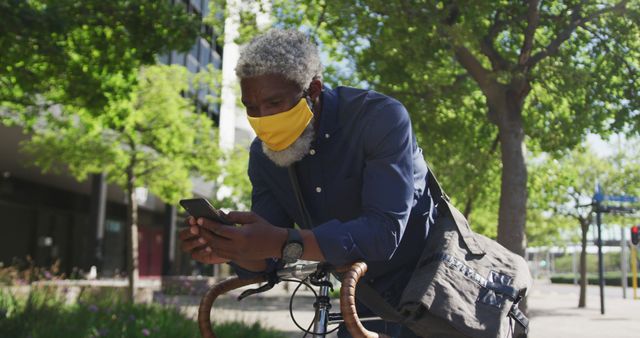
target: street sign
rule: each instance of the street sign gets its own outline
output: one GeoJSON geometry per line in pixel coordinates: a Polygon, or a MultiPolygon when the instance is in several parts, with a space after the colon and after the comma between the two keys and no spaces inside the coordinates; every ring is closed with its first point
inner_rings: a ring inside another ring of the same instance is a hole
{"type": "Polygon", "coordinates": [[[638,197],[626,195],[603,195],[603,201],[622,202],[635,203],[639,201],[638,197]]]}
{"type": "Polygon", "coordinates": [[[593,198],[594,201],[599,203],[603,201],[604,199],[604,194],[600,185],[598,184],[596,184],[595,190],[593,198]]]}
{"type": "Polygon", "coordinates": [[[602,212],[616,214],[632,214],[636,212],[636,209],[634,208],[625,207],[621,206],[604,206],[606,207],[601,207],[600,210],[602,212]]]}
{"type": "Polygon", "coordinates": [[[640,198],[635,196],[625,195],[606,195],[600,185],[596,183],[596,185],[593,197],[593,201],[600,203],[606,201],[615,202],[619,202],[636,203],[640,201],[640,198]]]}

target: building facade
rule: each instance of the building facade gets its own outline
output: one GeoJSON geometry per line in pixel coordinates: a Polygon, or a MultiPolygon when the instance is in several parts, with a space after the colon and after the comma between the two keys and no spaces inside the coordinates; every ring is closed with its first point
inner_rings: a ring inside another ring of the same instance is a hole
{"type": "MultiPolygon", "coordinates": [[[[68,276],[80,276],[94,266],[98,268],[99,275],[107,277],[119,275],[125,271],[126,196],[118,186],[107,185],[105,176],[97,174],[84,182],[79,182],[67,173],[58,174],[42,173],[28,156],[19,151],[19,144],[30,136],[23,134],[20,128],[0,126],[0,227],[3,231],[0,241],[0,264],[5,266],[13,264],[20,265],[33,264],[39,266],[49,266],[59,261],[60,272],[68,276]]],[[[176,233],[184,217],[174,205],[167,205],[154,196],[150,195],[139,203],[139,260],[141,276],[156,276],[162,274],[190,274],[201,268],[188,257],[184,257],[177,246],[176,233]]],[[[216,37],[211,27],[203,25],[201,36],[197,38],[191,49],[185,53],[172,52],[158,57],[160,63],[183,65],[192,72],[197,72],[209,65],[219,69],[221,65],[222,47],[216,44],[216,37]]],[[[207,102],[206,95],[215,95],[214,89],[209,89],[185,94],[194,100],[197,111],[208,115],[217,124],[219,120],[219,106],[207,102]]],[[[200,16],[206,15],[209,10],[209,0],[171,0],[174,4],[184,6],[185,10],[200,16]]],[[[204,194],[195,190],[194,195],[204,194]]],[[[207,184],[201,181],[198,187],[207,184]]]]}

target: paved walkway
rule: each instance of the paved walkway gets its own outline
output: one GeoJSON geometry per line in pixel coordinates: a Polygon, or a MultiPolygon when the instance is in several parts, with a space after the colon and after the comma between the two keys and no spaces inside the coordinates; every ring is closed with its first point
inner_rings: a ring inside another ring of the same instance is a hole
{"type": "MultiPolygon", "coordinates": [[[[607,287],[605,291],[605,315],[600,315],[599,286],[588,286],[587,308],[577,309],[579,287],[571,285],[557,285],[537,280],[529,298],[531,325],[530,337],[535,338],[560,337],[574,337],[578,338],[601,337],[621,338],[626,337],[640,337],[640,300],[632,300],[631,288],[627,293],[627,299],[622,299],[622,289],[618,287],[607,287]]],[[[252,296],[240,302],[231,297],[223,297],[215,304],[220,312],[213,314],[217,320],[239,320],[251,323],[258,321],[267,326],[286,332],[288,337],[299,337],[303,335],[297,331],[289,316],[288,306],[290,293],[280,286],[262,295],[252,296]]],[[[313,317],[313,298],[311,292],[303,290],[294,302],[294,314],[300,323],[309,323],[313,317]]],[[[185,309],[191,316],[197,317],[197,305],[187,305],[185,309]]]]}
{"type": "Polygon", "coordinates": [[[627,288],[627,299],[622,299],[622,287],[605,287],[605,315],[600,314],[600,307],[599,286],[590,284],[587,289],[587,308],[577,309],[579,291],[579,287],[571,285],[557,285],[537,280],[529,298],[529,303],[531,322],[531,332],[530,337],[536,338],[557,337],[578,337],[582,338],[597,337],[609,337],[613,338],[632,337],[640,337],[640,300],[633,300],[632,290],[627,288]]]}

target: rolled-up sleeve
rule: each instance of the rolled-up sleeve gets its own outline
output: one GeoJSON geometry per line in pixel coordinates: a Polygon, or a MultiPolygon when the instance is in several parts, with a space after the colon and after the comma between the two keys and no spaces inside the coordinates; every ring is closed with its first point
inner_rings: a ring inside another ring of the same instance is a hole
{"type": "Polygon", "coordinates": [[[405,108],[399,102],[395,102],[378,108],[367,117],[369,121],[365,126],[363,137],[365,164],[363,171],[361,196],[362,204],[362,214],[357,218],[344,222],[334,219],[317,226],[313,230],[321,250],[327,261],[335,265],[343,265],[357,260],[374,261],[385,261],[391,258],[399,244],[405,229],[413,202],[414,183],[413,178],[412,135],[410,118],[405,108]]]}

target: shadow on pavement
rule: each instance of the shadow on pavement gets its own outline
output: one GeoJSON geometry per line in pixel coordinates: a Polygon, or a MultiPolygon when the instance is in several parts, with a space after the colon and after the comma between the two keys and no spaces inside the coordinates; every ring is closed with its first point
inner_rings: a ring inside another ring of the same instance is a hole
{"type": "Polygon", "coordinates": [[[572,308],[556,308],[554,309],[531,309],[527,312],[530,318],[543,317],[554,317],[558,316],[577,317],[581,315],[577,313],[573,313],[571,312],[578,309],[572,308]]]}
{"type": "MultiPolygon", "coordinates": [[[[239,309],[247,311],[289,311],[290,296],[274,296],[268,297],[250,296],[240,301],[239,301],[234,297],[223,297],[216,300],[213,305],[213,309],[239,309]]],[[[313,311],[313,305],[315,298],[310,296],[300,295],[296,295],[293,302],[294,311],[298,310],[305,311],[313,311]]],[[[335,303],[335,307],[338,308],[338,302],[336,299],[335,303]]],[[[193,305],[198,305],[194,303],[193,305]]]]}

